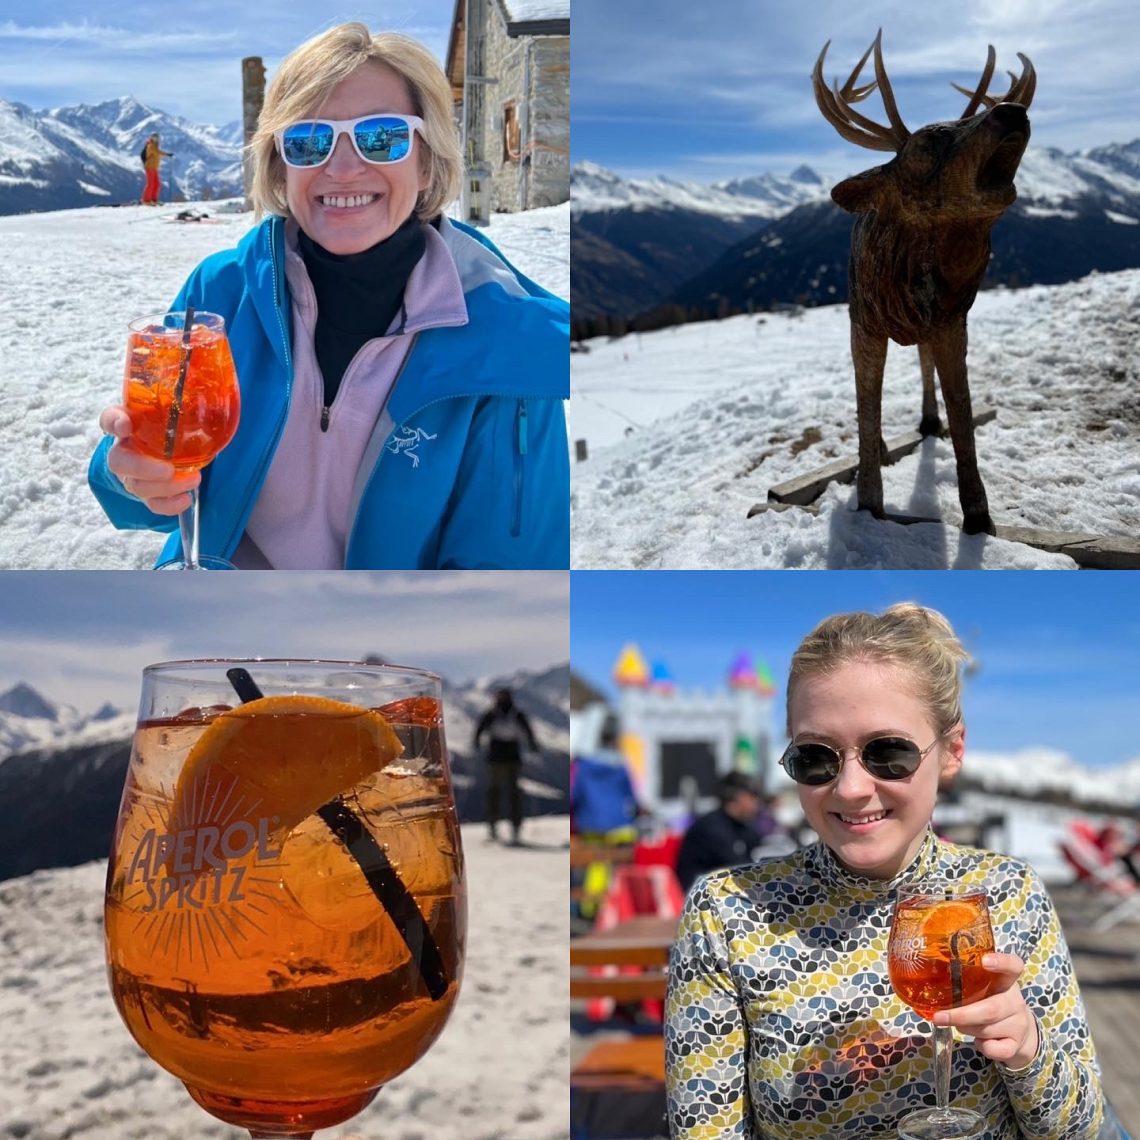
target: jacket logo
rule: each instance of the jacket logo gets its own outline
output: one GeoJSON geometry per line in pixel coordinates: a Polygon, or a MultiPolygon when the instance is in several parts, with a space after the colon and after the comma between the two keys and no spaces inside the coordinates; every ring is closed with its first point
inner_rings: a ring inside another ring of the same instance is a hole
{"type": "Polygon", "coordinates": [[[437,438],[437,434],[430,434],[420,427],[413,429],[401,426],[400,430],[402,434],[394,435],[387,444],[386,450],[396,454],[406,454],[410,459],[414,468],[419,466],[420,456],[416,449],[422,441],[429,441],[437,438]]]}

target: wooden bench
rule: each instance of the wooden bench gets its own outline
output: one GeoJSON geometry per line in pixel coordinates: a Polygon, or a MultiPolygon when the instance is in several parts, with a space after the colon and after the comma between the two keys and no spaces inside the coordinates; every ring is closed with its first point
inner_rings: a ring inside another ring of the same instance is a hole
{"type": "Polygon", "coordinates": [[[570,847],[570,864],[572,869],[580,869],[593,863],[602,862],[613,864],[624,864],[633,862],[633,844],[610,844],[580,840],[572,835],[570,847]]]}
{"type": "MultiPolygon", "coordinates": [[[[611,1036],[592,1046],[571,1070],[571,1102],[572,1134],[585,1137],[654,1137],[666,1135],[665,1112],[665,1057],[662,1031],[643,1027],[641,1032],[617,1038],[611,1036]]],[[[664,999],[669,948],[677,921],[644,916],[628,920],[612,930],[570,940],[570,997],[578,1000],[608,997],[621,1004],[664,999]],[[599,967],[615,967],[604,973],[594,972],[599,967]],[[635,973],[628,967],[641,967],[635,973]]]]}

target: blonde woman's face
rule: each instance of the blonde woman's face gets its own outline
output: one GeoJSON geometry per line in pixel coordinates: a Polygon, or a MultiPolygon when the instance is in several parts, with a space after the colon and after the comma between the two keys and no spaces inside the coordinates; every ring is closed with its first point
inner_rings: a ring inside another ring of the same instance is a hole
{"type": "MultiPolygon", "coordinates": [[[[429,185],[427,154],[417,131],[409,158],[391,165],[369,164],[359,157],[347,135],[339,137],[331,157],[324,165],[307,170],[285,166],[286,199],[290,212],[307,236],[333,254],[359,253],[390,236],[413,212],[419,192],[429,185]]],[[[404,80],[385,64],[370,60],[335,87],[313,118],[349,120],[380,112],[416,113],[404,80]]]]}
{"type": "Polygon", "coordinates": [[[839,776],[829,784],[818,786],[796,785],[807,822],[847,870],[866,877],[888,879],[900,872],[916,856],[934,809],[940,776],[952,777],[961,766],[965,734],[959,726],[925,756],[914,774],[896,782],[874,778],[859,761],[853,749],[878,736],[905,736],[924,749],[937,739],[938,730],[904,673],[894,667],[866,662],[850,662],[829,673],[809,675],[795,684],[789,706],[789,726],[794,743],[819,742],[843,752],[844,760],[839,776]]]}

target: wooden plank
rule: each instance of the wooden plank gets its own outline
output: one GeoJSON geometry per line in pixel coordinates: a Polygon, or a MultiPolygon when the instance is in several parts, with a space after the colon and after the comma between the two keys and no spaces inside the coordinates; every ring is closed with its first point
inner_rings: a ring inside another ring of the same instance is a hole
{"type": "MultiPolygon", "coordinates": [[[[858,458],[837,460],[771,488],[767,494],[770,501],[799,505],[811,503],[820,496],[830,482],[849,483],[853,481],[858,468],[858,458]]],[[[917,449],[925,437],[916,430],[886,440],[887,460],[890,464],[917,449]]],[[[973,417],[975,428],[993,420],[998,413],[995,407],[979,406],[973,417]]]]}
{"type": "Polygon", "coordinates": [[[666,977],[664,970],[647,971],[642,973],[594,974],[572,968],[570,972],[570,998],[575,999],[611,998],[620,1003],[626,1003],[650,1000],[661,1000],[665,997],[666,977]]]}
{"type": "MultiPolygon", "coordinates": [[[[1117,570],[1140,570],[1140,540],[1119,536],[1097,536],[1079,532],[1063,532],[1031,527],[995,524],[996,538],[1032,546],[1047,552],[1066,554],[1084,569],[1117,570]]],[[[802,504],[770,502],[755,504],[748,512],[748,519],[769,511],[779,512],[796,509],[818,516],[820,508],[814,503],[802,504]]],[[[929,522],[944,523],[942,519],[885,512],[884,519],[905,526],[929,522]]]]}
{"type": "Polygon", "coordinates": [[[635,939],[621,940],[609,940],[602,944],[595,944],[587,937],[570,940],[570,964],[575,966],[631,965],[660,967],[668,964],[670,944],[646,943],[635,939]]]}
{"type": "Polygon", "coordinates": [[[571,1084],[577,1086],[605,1084],[636,1084],[645,1082],[664,1085],[665,1076],[665,1054],[663,1037],[658,1033],[616,1041],[605,1041],[594,1046],[572,1069],[571,1084]]]}
{"type": "Polygon", "coordinates": [[[1082,567],[1100,569],[1140,569],[1140,540],[1119,536],[1104,537],[1086,534],[1059,532],[1027,527],[996,524],[997,537],[1033,546],[1046,551],[1062,553],[1072,558],[1082,567]]]}
{"type": "Polygon", "coordinates": [[[596,862],[604,862],[612,864],[624,864],[631,863],[633,859],[633,845],[623,845],[581,842],[572,837],[570,848],[570,868],[580,868],[596,862]]]}

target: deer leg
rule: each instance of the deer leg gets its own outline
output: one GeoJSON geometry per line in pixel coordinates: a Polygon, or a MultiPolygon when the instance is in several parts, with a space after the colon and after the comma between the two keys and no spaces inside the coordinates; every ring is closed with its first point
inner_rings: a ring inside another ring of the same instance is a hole
{"type": "Polygon", "coordinates": [[[860,510],[870,510],[875,517],[883,518],[883,497],[881,469],[885,454],[885,445],[882,438],[881,409],[883,375],[887,349],[887,338],[872,335],[853,322],[851,333],[852,355],[855,369],[859,449],[859,461],[857,477],[857,497],[860,510]]]}
{"type": "Polygon", "coordinates": [[[922,383],[922,416],[918,430],[923,437],[940,436],[944,430],[939,416],[935,388],[935,365],[930,345],[926,343],[918,343],[918,351],[922,383]]]}
{"type": "Polygon", "coordinates": [[[985,491],[977,465],[966,361],[967,339],[965,318],[949,328],[941,331],[929,343],[938,374],[955,454],[960,501],[964,515],[963,530],[967,533],[996,533],[988,510],[985,491]]]}

